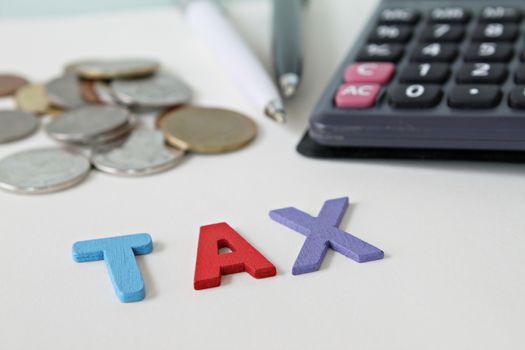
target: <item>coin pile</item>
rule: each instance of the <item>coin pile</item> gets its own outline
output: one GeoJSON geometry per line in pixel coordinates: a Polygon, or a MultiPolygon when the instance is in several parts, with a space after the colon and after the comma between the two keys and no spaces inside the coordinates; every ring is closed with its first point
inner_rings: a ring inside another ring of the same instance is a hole
{"type": "Polygon", "coordinates": [[[65,112],[58,117],[46,124],[45,128],[49,136],[59,142],[69,143],[81,145],[92,146],[109,143],[119,139],[126,135],[132,130],[135,123],[134,117],[127,109],[116,106],[102,106],[93,105],[81,107],[65,112]]]}
{"type": "Polygon", "coordinates": [[[65,189],[80,183],[89,173],[92,166],[102,172],[125,176],[140,176],[158,173],[173,168],[187,152],[204,153],[222,153],[239,149],[248,144],[256,135],[256,124],[249,118],[232,110],[186,106],[192,98],[192,91],[182,80],[161,70],[159,62],[149,59],[121,59],[117,60],[84,60],[71,63],[66,66],[63,75],[43,84],[32,84],[22,77],[8,74],[0,74],[0,97],[14,95],[18,111],[0,110],[0,144],[28,137],[38,129],[41,115],[46,134],[66,147],[27,150],[7,157],[0,161],[0,188],[19,193],[46,193],[65,189]],[[153,111],[157,116],[156,129],[142,124],[140,116],[142,111],[153,111]]]}

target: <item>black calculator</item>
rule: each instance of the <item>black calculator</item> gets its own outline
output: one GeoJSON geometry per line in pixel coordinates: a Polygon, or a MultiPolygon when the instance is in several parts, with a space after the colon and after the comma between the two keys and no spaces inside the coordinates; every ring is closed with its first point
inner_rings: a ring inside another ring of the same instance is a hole
{"type": "Polygon", "coordinates": [[[409,0],[382,0],[364,31],[339,68],[311,115],[308,135],[311,142],[326,148],[341,149],[347,148],[464,151],[525,151],[525,1],[511,1],[457,0],[453,1],[409,0]]]}

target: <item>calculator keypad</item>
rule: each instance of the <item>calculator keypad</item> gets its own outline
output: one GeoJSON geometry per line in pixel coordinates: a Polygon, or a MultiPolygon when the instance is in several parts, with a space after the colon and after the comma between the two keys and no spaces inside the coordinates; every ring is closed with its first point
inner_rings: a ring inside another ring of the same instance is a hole
{"type": "Polygon", "coordinates": [[[364,62],[365,63],[355,63],[348,66],[345,72],[344,77],[346,82],[361,83],[374,83],[382,85],[389,82],[394,73],[395,67],[392,63],[378,63],[372,62],[368,63],[364,62]]]}
{"type": "Polygon", "coordinates": [[[439,85],[432,85],[414,84],[410,85],[400,84],[391,87],[388,92],[388,99],[391,105],[397,108],[429,108],[438,104],[443,94],[439,85]]]}
{"type": "Polygon", "coordinates": [[[449,78],[450,74],[450,69],[447,64],[437,63],[422,63],[418,64],[414,63],[411,63],[400,73],[399,80],[402,83],[435,83],[443,83],[449,78]]]}
{"type": "Polygon", "coordinates": [[[489,23],[487,24],[480,24],[475,29],[472,36],[472,41],[499,41],[512,42],[517,38],[518,34],[518,29],[517,25],[513,24],[495,23],[489,23]]]}
{"type": "Polygon", "coordinates": [[[395,8],[391,9],[386,9],[382,11],[379,18],[379,22],[385,24],[414,24],[418,21],[420,17],[420,13],[416,10],[409,8],[395,8]]]}
{"type": "Polygon", "coordinates": [[[493,64],[487,63],[467,63],[461,67],[456,77],[456,82],[459,84],[501,84],[507,77],[507,69],[506,65],[497,63],[493,64]]]}
{"type": "Polygon", "coordinates": [[[335,99],[336,106],[340,108],[368,108],[373,106],[380,91],[381,87],[379,84],[367,84],[352,83],[348,84],[343,84],[338,90],[335,99]]]}
{"type": "Polygon", "coordinates": [[[506,43],[483,42],[481,43],[473,43],[468,46],[465,52],[463,57],[465,62],[508,62],[512,57],[514,53],[513,45],[506,43]]]}
{"type": "Polygon", "coordinates": [[[483,9],[480,16],[480,22],[500,22],[498,23],[512,22],[516,23],[521,21],[523,17],[523,13],[520,9],[508,7],[500,6],[488,6],[483,9]]]}
{"type": "Polygon", "coordinates": [[[427,25],[424,29],[421,34],[420,41],[425,42],[458,42],[462,40],[465,34],[465,30],[464,26],[445,23],[440,24],[427,25]]]}
{"type": "Polygon", "coordinates": [[[358,61],[366,61],[389,62],[396,62],[400,59],[404,52],[403,46],[396,44],[376,44],[374,43],[366,45],[358,55],[358,61]]]}
{"type": "Polygon", "coordinates": [[[487,6],[475,12],[457,5],[433,8],[424,14],[415,9],[401,8],[384,9],[379,15],[378,23],[368,35],[366,44],[358,54],[355,63],[351,63],[345,70],[342,84],[336,92],[335,105],[339,108],[372,108],[383,102],[395,109],[428,109],[442,103],[453,109],[489,109],[504,103],[514,109],[525,109],[525,54],[523,34],[520,29],[524,16],[522,9],[505,6],[487,6]],[[502,84],[510,80],[515,85],[510,88],[502,89],[502,84]],[[518,56],[521,61],[517,67],[509,65],[518,56]]]}
{"type": "Polygon", "coordinates": [[[430,14],[430,22],[449,23],[465,23],[469,21],[470,17],[470,13],[467,9],[459,7],[439,7],[433,9],[430,14]]]}
{"type": "Polygon", "coordinates": [[[418,44],[415,48],[411,57],[411,60],[415,62],[452,62],[456,58],[458,51],[457,46],[453,44],[435,43],[428,43],[424,44],[418,44]]]}
{"type": "Polygon", "coordinates": [[[449,106],[453,108],[482,109],[495,107],[501,101],[501,91],[499,86],[495,85],[457,85],[452,90],[449,96],[448,102],[449,106]]]}
{"type": "Polygon", "coordinates": [[[412,34],[412,27],[404,25],[378,25],[368,38],[369,42],[380,43],[403,43],[407,42],[410,38],[412,34]]]}

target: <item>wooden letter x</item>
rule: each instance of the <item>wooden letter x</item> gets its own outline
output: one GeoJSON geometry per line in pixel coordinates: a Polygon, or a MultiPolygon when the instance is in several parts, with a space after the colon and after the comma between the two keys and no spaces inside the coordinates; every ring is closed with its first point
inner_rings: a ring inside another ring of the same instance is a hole
{"type": "Polygon", "coordinates": [[[294,264],[292,272],[295,275],[317,271],[321,265],[328,248],[332,249],[358,262],[364,262],[381,259],[384,257],[383,251],[363,241],[356,237],[337,228],[340,223],[348,205],[348,197],[335,199],[326,201],[317,217],[313,217],[293,207],[285,208],[271,211],[270,216],[273,220],[298,232],[306,236],[307,238],[294,264]]]}

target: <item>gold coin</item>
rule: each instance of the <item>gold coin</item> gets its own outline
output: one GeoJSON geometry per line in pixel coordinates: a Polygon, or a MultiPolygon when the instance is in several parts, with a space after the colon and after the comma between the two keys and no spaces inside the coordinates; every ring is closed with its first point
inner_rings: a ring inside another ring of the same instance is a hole
{"type": "Polygon", "coordinates": [[[176,106],[160,111],[155,120],[154,124],[157,129],[161,130],[161,126],[164,119],[169,115],[176,110],[180,110],[182,108],[186,108],[189,106],[185,105],[178,105],[180,106],[176,106]]]}
{"type": "Polygon", "coordinates": [[[24,86],[17,90],[15,97],[16,102],[18,109],[23,111],[41,114],[45,114],[50,107],[50,105],[44,85],[30,84],[24,86]]]}
{"type": "Polygon", "coordinates": [[[77,74],[79,66],[83,64],[88,64],[94,61],[95,60],[82,60],[80,61],[76,61],[69,63],[68,64],[64,66],[64,75],[71,74],[77,74]]]}
{"type": "Polygon", "coordinates": [[[74,72],[84,79],[98,80],[102,80],[122,78],[137,78],[147,76],[153,74],[159,70],[160,66],[158,61],[147,59],[116,59],[112,60],[88,60],[75,62],[66,66],[65,71],[68,72],[74,72]]]}
{"type": "Polygon", "coordinates": [[[191,151],[199,153],[221,153],[239,149],[246,145],[253,140],[256,135],[257,129],[256,124],[249,118],[239,113],[230,110],[214,108],[186,107],[186,108],[176,109],[166,114],[163,118],[161,124],[161,128],[168,143],[184,151],[191,151]]]}

